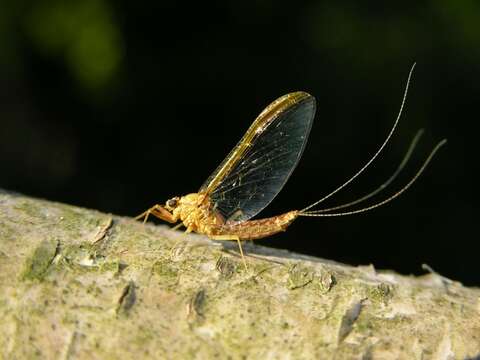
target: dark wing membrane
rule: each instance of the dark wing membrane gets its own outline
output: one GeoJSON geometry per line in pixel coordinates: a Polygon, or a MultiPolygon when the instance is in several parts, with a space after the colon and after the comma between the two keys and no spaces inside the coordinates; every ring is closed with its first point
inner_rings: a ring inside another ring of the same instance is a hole
{"type": "MultiPolygon", "coordinates": [[[[299,161],[306,143],[312,124],[315,112],[315,99],[307,93],[292,93],[284,97],[298,95],[297,101],[281,103],[283,98],[279,99],[270,106],[280,102],[281,106],[269,115],[268,119],[259,124],[255,121],[247,133],[253,130],[255,135],[237,161],[226,175],[210,193],[210,199],[214,210],[218,211],[228,222],[239,222],[247,220],[256,215],[270,203],[283,187],[299,161]],[[258,129],[251,129],[257,125],[258,129]]],[[[242,146],[245,137],[230,154],[235,154],[235,150],[242,146]]],[[[200,190],[208,188],[209,179],[207,181],[200,190]]],[[[214,174],[208,179],[213,178],[214,174]]]]}

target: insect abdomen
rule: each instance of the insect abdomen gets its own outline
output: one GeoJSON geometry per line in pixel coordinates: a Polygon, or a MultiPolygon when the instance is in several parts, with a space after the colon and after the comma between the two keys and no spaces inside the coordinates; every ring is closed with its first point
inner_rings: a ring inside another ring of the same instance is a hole
{"type": "Polygon", "coordinates": [[[237,235],[242,240],[252,240],[267,237],[282,231],[285,231],[288,226],[298,217],[298,211],[294,210],[287,213],[269,218],[248,221],[235,224],[224,224],[221,229],[221,234],[230,235],[237,235]]]}

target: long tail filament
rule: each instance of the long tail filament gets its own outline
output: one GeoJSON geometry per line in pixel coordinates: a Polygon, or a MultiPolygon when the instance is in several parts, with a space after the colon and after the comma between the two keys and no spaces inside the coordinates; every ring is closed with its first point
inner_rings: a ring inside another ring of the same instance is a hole
{"type": "Polygon", "coordinates": [[[319,210],[315,210],[315,213],[321,213],[328,212],[345,208],[350,207],[359,203],[363,202],[376,195],[384,190],[394,181],[404,168],[409,160],[424,131],[423,129],[420,129],[415,136],[411,142],[409,147],[401,162],[393,174],[384,182],[373,191],[353,201],[340,205],[332,207],[319,210]]]}
{"type": "Polygon", "coordinates": [[[427,158],[421,167],[417,172],[413,178],[401,189],[386,199],[380,202],[367,207],[352,211],[337,213],[325,213],[324,214],[325,210],[321,210],[307,211],[304,210],[300,211],[299,216],[322,217],[326,217],[343,216],[356,214],[365,212],[376,208],[386,204],[393,200],[399,196],[409,188],[417,179],[423,172],[436,153],[442,146],[446,144],[447,140],[443,139],[436,145],[427,158]]]}
{"type": "Polygon", "coordinates": [[[363,172],[378,156],[382,151],[386,145],[389,141],[395,130],[400,119],[405,103],[407,95],[412,74],[416,64],[414,63],[411,68],[408,76],[406,84],[404,93],[399,111],[395,121],[387,137],[377,151],[365,165],[347,181],[330,193],[319,200],[308,206],[300,211],[304,213],[313,207],[323,202],[341,190],[349,184],[363,172]]]}

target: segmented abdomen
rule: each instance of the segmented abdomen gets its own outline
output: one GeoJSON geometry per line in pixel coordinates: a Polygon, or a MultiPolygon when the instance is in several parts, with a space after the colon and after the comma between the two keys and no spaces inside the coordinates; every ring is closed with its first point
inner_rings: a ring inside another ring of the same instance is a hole
{"type": "Polygon", "coordinates": [[[269,218],[247,221],[239,223],[227,223],[218,228],[215,235],[237,235],[242,240],[252,240],[267,237],[282,231],[285,231],[288,226],[298,217],[298,211],[294,210],[287,213],[269,218]]]}

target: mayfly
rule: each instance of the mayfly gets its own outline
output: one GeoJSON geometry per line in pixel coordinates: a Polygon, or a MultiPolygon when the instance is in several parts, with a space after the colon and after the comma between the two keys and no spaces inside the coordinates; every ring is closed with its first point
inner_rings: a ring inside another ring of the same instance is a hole
{"type": "Polygon", "coordinates": [[[421,133],[416,136],[409,150],[395,173],[384,183],[373,192],[354,201],[334,207],[314,210],[316,206],[331,197],[354,180],[374,161],[388,143],[398,124],[405,102],[415,63],[410,70],[398,115],[388,135],[379,148],[366,164],[347,181],[324,197],[300,210],[294,210],[269,218],[250,220],[270,203],[280,191],[292,173],[301,156],[311,129],[316,107],[314,97],[305,92],[295,92],[282,96],[264,109],[256,119],[239,142],[196,193],[170,198],[164,205],[156,204],[135,218],[142,219],[146,222],[150,214],[171,224],[179,222],[186,227],[186,232],[195,232],[203,234],[214,240],[230,240],[237,241],[241,255],[246,266],[241,245],[241,240],[252,240],[267,237],[287,229],[290,224],[300,216],[311,217],[326,217],[352,215],[371,210],[390,202],[409,188],[421,174],[440,147],[446,143],[445,138],[436,145],[412,179],[401,189],[384,200],[369,206],[355,210],[339,212],[332,211],[352,206],[369,198],[381,191],[395,178],[407,161],[421,133]]]}

